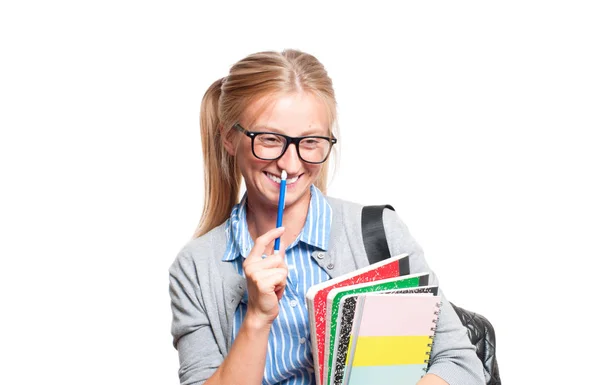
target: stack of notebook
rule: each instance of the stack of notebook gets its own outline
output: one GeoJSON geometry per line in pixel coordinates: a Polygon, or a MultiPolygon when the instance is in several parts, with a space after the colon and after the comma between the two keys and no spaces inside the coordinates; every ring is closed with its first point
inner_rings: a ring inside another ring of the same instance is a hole
{"type": "Polygon", "coordinates": [[[430,273],[410,274],[407,254],[402,254],[314,286],[309,289],[306,295],[311,332],[311,347],[314,360],[315,374],[318,385],[407,384],[416,384],[425,373],[427,366],[440,305],[437,286],[429,285],[430,273]]]}

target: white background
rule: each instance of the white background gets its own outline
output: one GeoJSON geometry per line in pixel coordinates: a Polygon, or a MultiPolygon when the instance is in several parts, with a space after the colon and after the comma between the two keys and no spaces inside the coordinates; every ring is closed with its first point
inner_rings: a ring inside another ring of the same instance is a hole
{"type": "Polygon", "coordinates": [[[397,4],[394,9],[383,2],[233,2],[165,1],[5,1],[0,7],[0,195],[1,384],[177,384],[177,354],[171,344],[167,269],[177,253],[191,235],[199,219],[203,194],[198,118],[200,99],[211,82],[223,76],[234,62],[255,51],[298,48],[316,55],[329,70],[338,96],[341,158],[329,194],[367,204],[391,203],[420,242],[450,301],[485,315],[496,327],[500,372],[504,384],[594,382],[588,363],[598,360],[596,321],[588,312],[599,305],[595,291],[600,209],[598,130],[600,126],[600,12],[594,1],[498,1],[423,1],[397,4]]]}

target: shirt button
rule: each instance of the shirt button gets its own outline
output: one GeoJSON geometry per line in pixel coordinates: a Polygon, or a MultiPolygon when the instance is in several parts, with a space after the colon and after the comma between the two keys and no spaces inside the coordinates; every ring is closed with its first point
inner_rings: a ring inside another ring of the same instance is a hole
{"type": "Polygon", "coordinates": [[[302,345],[303,344],[306,342],[306,338],[302,337],[299,339],[299,341],[302,345]]]}
{"type": "Polygon", "coordinates": [[[293,298],[290,302],[290,306],[292,307],[296,307],[298,304],[299,303],[295,300],[293,298]]]}
{"type": "Polygon", "coordinates": [[[327,268],[331,270],[332,269],[334,268],[334,265],[330,263],[330,264],[327,265],[327,268]]]}
{"type": "Polygon", "coordinates": [[[325,255],[323,254],[325,253],[320,252],[318,253],[317,254],[317,258],[319,259],[323,259],[325,255]]]}

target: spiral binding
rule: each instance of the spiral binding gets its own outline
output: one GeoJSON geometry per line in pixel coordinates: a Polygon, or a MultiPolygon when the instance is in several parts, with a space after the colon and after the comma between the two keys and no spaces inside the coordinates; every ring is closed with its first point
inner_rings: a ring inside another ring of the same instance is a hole
{"type": "Polygon", "coordinates": [[[433,326],[430,329],[432,333],[429,337],[431,341],[431,342],[426,345],[430,348],[429,349],[425,354],[428,358],[424,360],[424,363],[428,364],[427,367],[422,368],[422,369],[424,373],[421,377],[423,377],[427,371],[429,367],[429,365],[431,354],[431,348],[433,347],[433,343],[436,331],[439,318],[438,318],[441,312],[442,302],[441,302],[436,303],[437,310],[433,312],[436,317],[437,318],[432,319],[433,326]]]}

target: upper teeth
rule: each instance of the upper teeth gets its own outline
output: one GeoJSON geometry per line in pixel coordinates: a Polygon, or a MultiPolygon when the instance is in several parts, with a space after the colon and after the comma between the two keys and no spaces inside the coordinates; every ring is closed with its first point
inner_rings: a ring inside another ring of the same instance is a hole
{"type": "MultiPolygon", "coordinates": [[[[277,183],[279,183],[281,182],[281,178],[269,173],[267,173],[267,175],[269,178],[277,183]]],[[[292,178],[288,178],[286,181],[286,185],[288,183],[293,183],[298,180],[298,176],[292,178]]]]}

